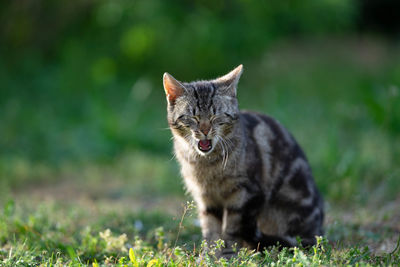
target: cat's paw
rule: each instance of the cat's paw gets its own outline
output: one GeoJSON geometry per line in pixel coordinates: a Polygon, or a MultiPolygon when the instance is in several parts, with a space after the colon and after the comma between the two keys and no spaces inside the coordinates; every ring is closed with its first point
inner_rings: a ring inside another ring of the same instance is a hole
{"type": "Polygon", "coordinates": [[[228,260],[235,256],[236,255],[235,251],[231,248],[225,248],[219,251],[219,253],[218,258],[222,257],[228,260]]]}

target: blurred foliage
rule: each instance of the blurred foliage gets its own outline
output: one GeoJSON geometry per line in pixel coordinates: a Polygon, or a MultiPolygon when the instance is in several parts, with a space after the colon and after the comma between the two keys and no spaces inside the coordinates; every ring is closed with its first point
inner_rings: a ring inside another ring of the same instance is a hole
{"type": "Polygon", "coordinates": [[[395,0],[358,0],[358,6],[359,12],[358,21],[358,25],[361,30],[365,30],[378,32],[392,38],[398,38],[400,35],[400,20],[397,19],[397,12],[400,8],[400,2],[395,0]]]}
{"type": "Polygon", "coordinates": [[[267,1],[186,1],[182,0],[168,1],[157,0],[145,1],[114,0],[108,1],[53,1],[49,0],[29,1],[8,1],[2,3],[0,16],[5,23],[0,31],[1,45],[0,79],[2,83],[0,102],[2,108],[0,150],[2,155],[18,154],[32,158],[56,161],[63,159],[97,158],[112,155],[128,147],[139,148],[160,152],[169,150],[169,146],[166,142],[170,133],[159,130],[166,127],[161,83],[161,74],[167,70],[187,80],[210,77],[223,73],[239,63],[255,60],[262,55],[272,41],[288,36],[304,36],[329,32],[341,32],[351,29],[354,6],[347,0],[267,1]]]}
{"type": "MultiPolygon", "coordinates": [[[[167,128],[165,107],[166,103],[161,81],[163,72],[168,71],[181,80],[205,79],[224,74],[240,63],[244,63],[245,69],[239,88],[240,107],[266,112],[279,119],[294,135],[304,147],[313,167],[318,184],[329,198],[337,200],[367,200],[373,190],[390,198],[395,197],[399,189],[400,129],[400,49],[394,38],[389,42],[379,37],[359,35],[360,24],[367,25],[375,18],[364,8],[375,1],[323,0],[259,1],[237,0],[172,0],[79,0],[73,1],[25,0],[21,1],[3,1],[0,5],[0,16],[2,23],[0,30],[0,182],[10,180],[16,186],[27,181],[62,176],[62,171],[52,169],[54,165],[65,166],[65,162],[76,161],[78,165],[72,168],[75,176],[80,173],[79,162],[83,162],[82,172],[92,167],[85,162],[96,160],[111,162],[111,170],[101,167],[98,172],[115,173],[122,155],[145,150],[154,156],[133,157],[133,169],[127,173],[145,184],[146,174],[155,159],[169,157],[171,149],[170,134],[167,128]]],[[[169,162],[159,162],[151,177],[160,175],[163,184],[156,185],[157,190],[167,187],[168,181],[177,171],[170,172],[169,162]]]]}

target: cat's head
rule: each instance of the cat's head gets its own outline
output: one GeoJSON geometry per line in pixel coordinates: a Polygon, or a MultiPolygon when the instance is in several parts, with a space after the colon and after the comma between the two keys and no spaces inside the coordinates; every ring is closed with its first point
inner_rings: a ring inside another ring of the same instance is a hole
{"type": "Polygon", "coordinates": [[[175,138],[179,139],[203,156],[212,153],[218,144],[224,149],[228,149],[229,143],[229,138],[233,133],[238,118],[239,110],[236,95],[237,85],[243,68],[241,64],[237,68],[222,77],[208,81],[199,81],[187,83],[178,81],[166,72],[163,77],[163,82],[168,104],[168,122],[175,138]]]}

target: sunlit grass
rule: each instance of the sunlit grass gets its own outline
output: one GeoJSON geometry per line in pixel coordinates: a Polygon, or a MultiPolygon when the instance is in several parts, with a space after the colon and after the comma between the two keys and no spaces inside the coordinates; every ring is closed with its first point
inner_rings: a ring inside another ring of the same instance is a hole
{"type": "Polygon", "coordinates": [[[361,266],[374,265],[393,265],[400,264],[399,237],[393,241],[395,245],[386,252],[378,254],[366,246],[365,240],[373,238],[377,242],[382,242],[387,235],[366,231],[346,223],[339,226],[328,225],[328,238],[334,238],[334,233],[354,238],[358,245],[342,241],[329,242],[328,239],[319,238],[317,245],[311,248],[300,248],[284,249],[270,248],[264,251],[255,253],[245,249],[239,250],[237,256],[229,260],[217,257],[218,252],[224,245],[222,241],[211,244],[201,242],[198,229],[193,228],[193,206],[189,203],[181,209],[179,217],[174,219],[170,215],[161,213],[151,216],[138,213],[114,213],[98,211],[96,214],[88,213],[88,207],[66,206],[42,204],[37,208],[19,205],[10,200],[1,210],[0,223],[0,259],[2,266],[31,265],[53,266],[68,265],[88,265],[98,266],[107,265],[130,266],[257,266],[264,265],[287,266],[355,265],[361,266]],[[157,221],[154,216],[161,216],[161,221],[157,221]],[[164,227],[156,227],[157,223],[164,227]]]}

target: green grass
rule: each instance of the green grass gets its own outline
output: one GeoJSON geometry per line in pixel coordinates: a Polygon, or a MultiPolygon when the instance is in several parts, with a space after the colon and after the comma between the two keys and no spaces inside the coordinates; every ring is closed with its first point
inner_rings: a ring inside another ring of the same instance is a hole
{"type": "Polygon", "coordinates": [[[195,216],[192,203],[181,208],[176,217],[163,211],[132,212],[128,209],[118,211],[100,208],[101,206],[82,205],[59,203],[43,203],[37,206],[33,203],[27,204],[19,204],[9,200],[1,211],[0,222],[0,240],[2,244],[0,255],[1,266],[11,266],[20,265],[29,266],[41,264],[43,266],[74,265],[102,265],[117,264],[121,266],[148,266],[151,262],[157,266],[257,266],[261,264],[283,266],[356,265],[360,266],[375,265],[400,265],[399,237],[393,240],[396,230],[384,229],[368,230],[366,226],[342,222],[340,226],[333,224],[327,226],[327,239],[320,239],[317,245],[309,249],[299,248],[278,250],[272,247],[263,254],[240,249],[237,256],[229,261],[215,257],[216,251],[221,247],[221,243],[209,244],[210,249],[205,253],[206,244],[201,242],[198,228],[193,226],[195,216]],[[390,237],[398,246],[387,248],[388,252],[380,252],[367,246],[368,242],[383,243],[383,239],[390,237]],[[130,248],[134,252],[135,261],[129,253],[130,248]]]}
{"type": "Polygon", "coordinates": [[[265,254],[255,253],[244,250],[239,252],[238,256],[229,262],[215,257],[215,251],[220,244],[210,244],[211,250],[205,255],[199,226],[196,217],[196,211],[192,204],[184,204],[190,199],[183,192],[176,165],[169,158],[143,153],[124,154],[112,163],[93,163],[67,164],[56,169],[43,171],[43,166],[32,164],[24,167],[39,175],[33,180],[23,176],[21,170],[13,174],[15,178],[21,176],[12,186],[13,190],[2,196],[2,206],[0,210],[0,261],[2,266],[31,265],[53,266],[62,265],[121,265],[136,266],[129,257],[129,248],[133,249],[136,260],[140,266],[146,266],[151,263],[155,266],[257,266],[261,264],[283,266],[357,265],[400,265],[400,251],[396,245],[400,241],[398,218],[399,200],[382,202],[378,205],[355,202],[351,204],[341,205],[328,198],[325,225],[326,236],[318,245],[310,249],[285,249],[280,251],[275,248],[267,250],[265,254]]]}
{"type": "MultiPolygon", "coordinates": [[[[213,251],[201,258],[203,247],[195,210],[191,208],[184,214],[185,208],[182,204],[191,200],[184,193],[178,167],[171,153],[170,133],[166,130],[165,97],[161,85],[161,75],[145,77],[128,92],[131,85],[126,79],[103,90],[72,94],[50,91],[51,85],[58,76],[53,73],[35,72],[32,67],[24,77],[36,77],[29,86],[48,88],[36,96],[29,92],[9,91],[0,114],[0,148],[0,266],[31,265],[98,265],[124,264],[135,266],[128,253],[131,247],[138,265],[198,266],[198,264],[223,266],[296,265],[302,266],[337,265],[400,265],[398,242],[400,230],[399,198],[400,178],[400,47],[374,39],[356,40],[349,38],[330,38],[310,41],[286,40],[266,48],[261,58],[245,62],[245,70],[238,90],[241,107],[267,113],[279,119],[294,135],[305,150],[311,164],[316,181],[326,201],[326,237],[316,247],[309,249],[269,250],[264,254],[242,251],[229,263],[213,257],[213,251]],[[144,96],[140,94],[141,90],[148,90],[144,96]]],[[[13,81],[12,89],[21,87],[22,79],[13,81]]],[[[178,73],[172,73],[179,79],[186,80],[178,73]]],[[[11,76],[3,80],[10,83],[11,76]]]]}

